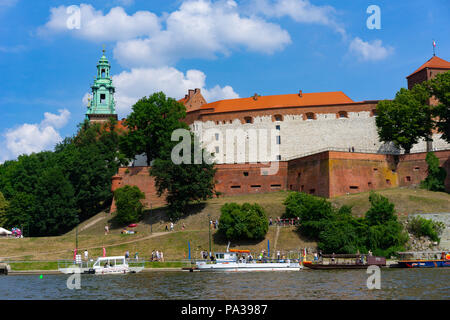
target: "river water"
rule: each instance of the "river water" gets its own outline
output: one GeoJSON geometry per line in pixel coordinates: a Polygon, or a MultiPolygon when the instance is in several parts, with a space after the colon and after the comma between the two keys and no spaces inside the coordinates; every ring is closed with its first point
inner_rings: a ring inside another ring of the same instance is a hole
{"type": "Polygon", "coordinates": [[[450,268],[438,268],[436,269],[381,269],[381,289],[368,290],[366,282],[369,276],[365,270],[306,270],[287,272],[212,273],[173,271],[160,271],[123,275],[81,275],[81,290],[71,290],[67,288],[67,280],[69,276],[63,275],[26,275],[0,276],[0,299],[42,299],[46,300],[85,299],[131,299],[176,300],[180,299],[197,300],[230,300],[256,299],[261,300],[338,299],[363,300],[372,299],[435,299],[450,300],[450,268]]]}

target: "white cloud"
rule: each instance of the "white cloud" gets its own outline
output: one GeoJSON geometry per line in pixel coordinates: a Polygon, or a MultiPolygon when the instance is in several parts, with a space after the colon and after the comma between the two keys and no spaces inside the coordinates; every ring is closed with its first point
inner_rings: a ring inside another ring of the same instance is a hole
{"type": "MultiPolygon", "coordinates": [[[[162,67],[160,68],[136,68],[129,71],[125,71],[113,77],[113,81],[116,87],[116,105],[119,116],[125,116],[130,112],[132,105],[145,96],[149,96],[155,92],[162,91],[168,96],[178,99],[182,98],[189,91],[187,89],[200,88],[203,95],[208,102],[211,102],[220,99],[227,99],[240,97],[230,86],[221,87],[217,85],[210,89],[205,88],[206,76],[204,73],[198,70],[190,70],[184,73],[172,67],[162,67]]],[[[84,99],[88,99],[86,94],[84,99]]]]}
{"type": "Polygon", "coordinates": [[[118,41],[113,54],[120,64],[127,67],[133,67],[173,65],[182,58],[212,58],[219,54],[229,55],[232,50],[245,49],[251,51],[269,54],[282,49],[291,42],[290,35],[277,24],[268,22],[259,17],[240,15],[237,3],[233,1],[188,0],[182,3],[178,10],[162,15],[159,19],[154,13],[147,11],[140,11],[131,16],[120,7],[113,8],[109,13],[105,14],[89,5],[81,4],[81,29],[67,29],[67,22],[69,15],[65,6],[61,6],[51,9],[51,15],[49,21],[38,30],[41,35],[69,32],[75,36],[91,41],[118,41]],[[160,25],[165,24],[164,31],[160,25]]]}
{"type": "Polygon", "coordinates": [[[7,130],[4,136],[4,140],[2,146],[3,151],[0,157],[0,162],[11,159],[23,154],[29,154],[35,152],[39,152],[44,150],[51,149],[62,140],[60,135],[57,130],[66,124],[70,115],[69,111],[65,109],[61,110],[58,110],[60,114],[58,115],[46,112],[44,115],[44,120],[37,124],[23,124],[16,128],[7,130]]]}
{"type": "Polygon", "coordinates": [[[328,26],[345,36],[346,33],[344,28],[338,23],[336,18],[337,12],[335,8],[329,5],[317,6],[312,4],[307,0],[276,0],[272,1],[268,0],[251,0],[249,6],[247,6],[247,11],[260,13],[267,17],[280,18],[287,16],[296,22],[301,23],[316,24],[328,26]]]}
{"type": "Polygon", "coordinates": [[[359,60],[364,61],[375,61],[384,59],[393,53],[394,49],[389,46],[384,47],[381,40],[374,40],[370,42],[366,42],[357,37],[352,40],[348,49],[357,56],[359,60]]]}
{"type": "Polygon", "coordinates": [[[154,14],[148,11],[139,11],[129,16],[122,7],[116,7],[111,9],[105,16],[101,10],[95,10],[91,5],[85,4],[80,4],[80,28],[68,28],[67,23],[68,19],[73,13],[67,11],[68,7],[62,6],[50,9],[51,12],[50,19],[45,25],[38,30],[39,34],[44,35],[69,32],[75,36],[84,39],[97,42],[104,41],[115,41],[128,39],[136,37],[152,35],[160,30],[160,25],[158,17],[154,14]]]}
{"type": "Polygon", "coordinates": [[[58,115],[47,112],[44,113],[44,119],[41,123],[41,126],[51,126],[56,128],[60,128],[64,127],[67,123],[69,119],[70,115],[70,112],[66,109],[62,109],[57,111],[61,113],[58,115]]]}

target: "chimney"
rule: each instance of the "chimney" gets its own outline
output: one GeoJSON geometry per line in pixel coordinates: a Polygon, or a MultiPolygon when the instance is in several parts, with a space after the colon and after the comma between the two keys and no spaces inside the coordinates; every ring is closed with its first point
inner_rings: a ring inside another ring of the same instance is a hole
{"type": "Polygon", "coordinates": [[[256,101],[258,99],[258,95],[256,92],[253,97],[254,100],[256,101]]]}
{"type": "Polygon", "coordinates": [[[299,90],[299,97],[302,97],[302,90],[299,90]]]}
{"type": "Polygon", "coordinates": [[[194,95],[194,90],[193,89],[189,89],[188,92],[188,96],[191,97],[192,97],[193,93],[194,95]]]}
{"type": "Polygon", "coordinates": [[[200,88],[196,88],[194,92],[196,93],[200,93],[200,88]]]}

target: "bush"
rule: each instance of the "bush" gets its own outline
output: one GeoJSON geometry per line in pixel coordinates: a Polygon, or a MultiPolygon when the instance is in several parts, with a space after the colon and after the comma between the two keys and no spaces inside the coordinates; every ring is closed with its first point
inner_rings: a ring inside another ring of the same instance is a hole
{"type": "Polygon", "coordinates": [[[244,203],[242,206],[235,203],[227,203],[221,207],[221,214],[219,222],[219,232],[228,240],[256,240],[263,239],[267,233],[268,229],[268,219],[262,207],[257,204],[244,203]]]}
{"type": "Polygon", "coordinates": [[[285,217],[289,218],[298,216],[302,220],[298,230],[301,234],[318,242],[318,248],[326,253],[367,253],[370,248],[377,255],[389,256],[398,251],[403,250],[403,246],[407,240],[407,235],[404,231],[395,214],[394,204],[384,197],[371,192],[369,199],[371,205],[364,218],[356,218],[352,216],[351,207],[345,205],[337,209],[333,208],[327,200],[303,193],[291,193],[285,201],[286,209],[285,217]]]}
{"type": "Polygon", "coordinates": [[[445,191],[445,181],[447,174],[444,168],[439,167],[439,160],[434,153],[430,152],[426,155],[426,161],[428,165],[428,176],[422,181],[420,185],[421,187],[431,191],[445,191]]]}
{"type": "Polygon", "coordinates": [[[140,200],[145,198],[145,194],[141,192],[137,186],[131,186],[127,185],[114,191],[114,198],[116,202],[117,212],[115,219],[116,222],[120,224],[127,224],[139,221],[142,216],[143,206],[140,200]]]}
{"type": "Polygon", "coordinates": [[[440,236],[445,228],[445,225],[441,222],[435,222],[429,219],[426,219],[418,216],[411,219],[408,224],[408,231],[413,234],[417,237],[421,237],[424,236],[428,237],[433,241],[440,242],[440,236]]]}

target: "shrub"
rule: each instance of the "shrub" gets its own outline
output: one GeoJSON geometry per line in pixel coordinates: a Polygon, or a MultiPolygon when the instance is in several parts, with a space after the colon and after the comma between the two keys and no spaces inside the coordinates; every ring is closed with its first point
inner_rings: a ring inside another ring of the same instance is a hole
{"type": "Polygon", "coordinates": [[[227,203],[221,207],[221,214],[219,222],[219,232],[228,240],[256,240],[263,239],[267,233],[268,229],[268,219],[262,207],[257,204],[244,203],[242,206],[235,203],[227,203]]]}
{"type": "Polygon", "coordinates": [[[426,157],[426,161],[428,165],[428,176],[422,181],[420,185],[421,187],[431,191],[445,191],[445,181],[447,174],[444,168],[439,167],[439,160],[433,152],[429,152],[426,157]]]}
{"type": "Polygon", "coordinates": [[[433,241],[440,242],[440,236],[445,228],[445,225],[441,222],[435,222],[430,219],[426,219],[419,216],[416,216],[409,221],[408,226],[408,231],[418,237],[424,236],[428,237],[433,241]]]}
{"type": "Polygon", "coordinates": [[[115,218],[116,222],[120,224],[127,224],[133,222],[139,221],[142,216],[143,206],[140,200],[145,198],[145,194],[141,192],[137,186],[131,186],[127,185],[123,187],[118,189],[114,191],[114,196],[116,203],[117,210],[117,214],[115,218]]]}

